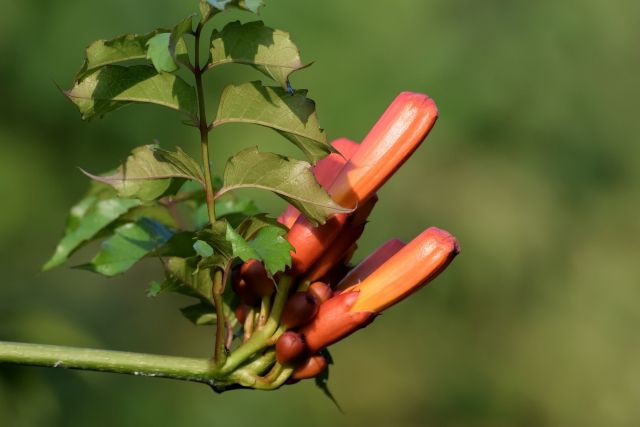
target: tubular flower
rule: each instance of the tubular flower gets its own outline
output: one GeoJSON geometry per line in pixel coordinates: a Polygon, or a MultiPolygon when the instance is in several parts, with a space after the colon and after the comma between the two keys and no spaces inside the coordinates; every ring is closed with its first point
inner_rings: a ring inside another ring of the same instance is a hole
{"type": "MultiPolygon", "coordinates": [[[[406,160],[417,148],[432,128],[438,116],[438,111],[433,101],[426,95],[408,92],[403,92],[394,100],[355,151],[349,160],[340,171],[328,190],[329,194],[335,202],[343,206],[359,206],[375,193],[406,160]]],[[[331,244],[346,222],[347,214],[334,215],[325,225],[315,227],[303,217],[299,217],[288,233],[287,238],[295,249],[292,253],[292,273],[297,274],[304,273],[321,255],[331,244]]]]}
{"type": "Polygon", "coordinates": [[[362,281],[406,245],[405,243],[398,239],[391,239],[377,249],[346,274],[344,278],[336,285],[336,290],[339,291],[343,290],[362,281]]]}
{"type": "Polygon", "coordinates": [[[371,322],[376,314],[405,298],[435,278],[459,252],[459,247],[455,238],[445,231],[432,226],[397,252],[359,283],[348,288],[321,305],[316,317],[301,330],[311,351],[316,351],[347,336],[371,322]]]}

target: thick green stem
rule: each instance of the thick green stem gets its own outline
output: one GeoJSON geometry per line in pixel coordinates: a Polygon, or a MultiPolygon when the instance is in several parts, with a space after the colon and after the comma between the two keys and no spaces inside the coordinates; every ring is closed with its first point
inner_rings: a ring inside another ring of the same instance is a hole
{"type": "Polygon", "coordinates": [[[48,345],[8,342],[0,341],[0,364],[4,363],[61,368],[108,372],[142,376],[167,378],[205,383],[214,387],[219,384],[219,373],[210,359],[190,358],[115,351],[100,350],[48,345]]]}
{"type": "Polygon", "coordinates": [[[207,122],[205,102],[202,76],[203,71],[200,65],[200,46],[201,32],[204,24],[200,22],[194,34],[195,38],[195,56],[193,73],[195,78],[199,113],[199,119],[198,126],[200,133],[202,162],[205,180],[206,201],[210,223],[212,224],[216,221],[215,210],[215,195],[212,182],[210,165],[209,144],[209,130],[207,122]]]}
{"type": "Polygon", "coordinates": [[[276,331],[278,327],[283,308],[287,299],[292,282],[292,278],[287,275],[283,275],[279,283],[277,292],[270,313],[269,317],[265,325],[254,332],[252,336],[232,353],[227,359],[225,364],[221,369],[222,374],[230,373],[250,357],[267,346],[270,339],[276,331]]]}

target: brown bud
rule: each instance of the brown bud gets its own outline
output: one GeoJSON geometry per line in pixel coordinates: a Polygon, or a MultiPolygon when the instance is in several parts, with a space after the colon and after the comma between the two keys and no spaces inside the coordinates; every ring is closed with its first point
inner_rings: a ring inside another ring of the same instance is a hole
{"type": "Polygon", "coordinates": [[[332,289],[326,284],[322,282],[313,282],[309,287],[308,292],[312,294],[315,298],[319,305],[327,300],[330,299],[333,294],[332,289]]]}
{"type": "Polygon", "coordinates": [[[251,307],[243,303],[241,303],[236,307],[235,311],[235,315],[237,319],[240,324],[244,324],[245,321],[251,309],[251,307]]]}
{"type": "Polygon", "coordinates": [[[249,288],[246,281],[242,279],[239,273],[238,269],[233,269],[231,276],[231,285],[233,290],[239,297],[242,302],[250,306],[255,306],[259,301],[259,297],[253,292],[249,288]]]}
{"type": "Polygon", "coordinates": [[[316,314],[318,310],[318,303],[313,295],[308,292],[297,292],[290,296],[285,305],[283,310],[281,322],[286,328],[294,328],[310,321],[316,314]]]}
{"type": "Polygon", "coordinates": [[[323,355],[319,354],[311,355],[295,369],[291,375],[291,379],[296,380],[300,380],[305,379],[312,378],[318,375],[324,371],[328,367],[327,361],[323,355]]]}
{"type": "Polygon", "coordinates": [[[264,266],[259,260],[251,259],[243,264],[240,268],[240,275],[245,281],[252,292],[261,297],[270,296],[273,292],[275,288],[275,284],[272,278],[270,278],[264,266]]]}
{"type": "Polygon", "coordinates": [[[278,362],[284,365],[294,362],[302,356],[305,350],[305,344],[301,335],[292,331],[288,331],[278,338],[275,346],[276,352],[276,358],[278,362]]]}

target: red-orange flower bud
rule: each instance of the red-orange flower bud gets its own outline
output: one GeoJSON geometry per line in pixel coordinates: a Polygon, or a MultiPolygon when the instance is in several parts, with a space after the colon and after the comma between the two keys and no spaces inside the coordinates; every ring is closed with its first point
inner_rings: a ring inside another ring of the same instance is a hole
{"type": "Polygon", "coordinates": [[[247,305],[252,306],[256,305],[259,301],[259,297],[252,291],[245,280],[241,276],[239,272],[239,268],[233,268],[231,275],[231,285],[233,290],[239,297],[242,302],[247,305]]]}
{"type": "Polygon", "coordinates": [[[245,321],[251,309],[251,307],[243,303],[240,303],[235,309],[235,315],[237,319],[240,324],[244,324],[245,321]]]}
{"type": "Polygon", "coordinates": [[[321,305],[317,314],[312,321],[303,327],[300,332],[305,338],[309,351],[315,352],[349,335],[357,330],[366,326],[374,320],[376,313],[369,311],[352,311],[351,309],[358,298],[359,292],[346,292],[333,297],[321,305]]]}
{"type": "Polygon", "coordinates": [[[321,373],[327,368],[328,364],[326,358],[320,354],[310,356],[303,362],[292,372],[291,379],[295,380],[299,380],[311,378],[315,377],[321,373]]]}
{"type": "Polygon", "coordinates": [[[254,259],[250,259],[241,266],[239,272],[242,279],[246,282],[249,289],[255,294],[261,297],[269,296],[275,291],[275,282],[268,274],[262,262],[254,259]]]}
{"type": "Polygon", "coordinates": [[[314,282],[309,286],[308,291],[310,293],[314,296],[318,304],[322,304],[333,296],[333,292],[330,286],[325,283],[321,282],[314,282]]]}
{"type": "Polygon", "coordinates": [[[390,258],[398,252],[401,248],[405,246],[404,242],[398,239],[391,239],[377,249],[346,274],[346,276],[340,281],[336,287],[336,290],[343,290],[357,284],[363,280],[390,258]]]}
{"type": "Polygon", "coordinates": [[[436,277],[451,261],[459,252],[459,245],[455,238],[447,232],[435,227],[430,227],[401,249],[361,282],[347,289],[347,291],[360,291],[359,297],[351,309],[355,311],[370,311],[379,312],[394,304],[417,290],[436,277]]]}
{"type": "Polygon", "coordinates": [[[302,356],[306,349],[304,341],[301,335],[292,331],[287,331],[277,339],[275,347],[277,361],[282,364],[288,364],[294,362],[302,356]]]}
{"type": "Polygon", "coordinates": [[[288,328],[294,328],[310,321],[315,316],[318,311],[318,303],[313,295],[307,292],[296,292],[288,298],[283,309],[281,320],[281,324],[288,328]]]}
{"type": "Polygon", "coordinates": [[[329,191],[334,201],[343,206],[354,206],[360,204],[369,197],[386,182],[389,177],[398,169],[415,150],[433,127],[438,115],[438,111],[433,101],[426,95],[408,92],[403,92],[394,100],[358,147],[355,153],[336,178],[329,191]]]}

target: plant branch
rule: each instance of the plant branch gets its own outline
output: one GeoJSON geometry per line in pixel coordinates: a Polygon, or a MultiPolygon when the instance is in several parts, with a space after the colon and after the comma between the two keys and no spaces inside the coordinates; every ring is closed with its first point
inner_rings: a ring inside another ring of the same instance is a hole
{"type": "Polygon", "coordinates": [[[198,126],[200,134],[203,169],[205,177],[205,184],[206,198],[209,220],[212,225],[216,219],[215,212],[215,198],[211,176],[209,146],[209,128],[207,122],[203,83],[202,77],[203,71],[200,65],[200,42],[203,25],[200,21],[195,32],[195,55],[193,71],[195,77],[198,103],[199,113],[199,121],[198,126]]]}
{"type": "Polygon", "coordinates": [[[0,341],[0,364],[4,363],[59,368],[63,368],[117,373],[141,376],[158,377],[197,382],[205,383],[214,387],[226,384],[226,381],[218,381],[218,372],[210,359],[192,358],[114,351],[90,349],[72,347],[36,344],[20,343],[0,341]]]}
{"type": "Polygon", "coordinates": [[[213,279],[213,290],[212,294],[217,317],[216,324],[216,334],[214,355],[214,359],[216,367],[220,367],[225,363],[226,359],[225,336],[226,328],[222,292],[222,273],[220,270],[216,270],[213,279]]]}

